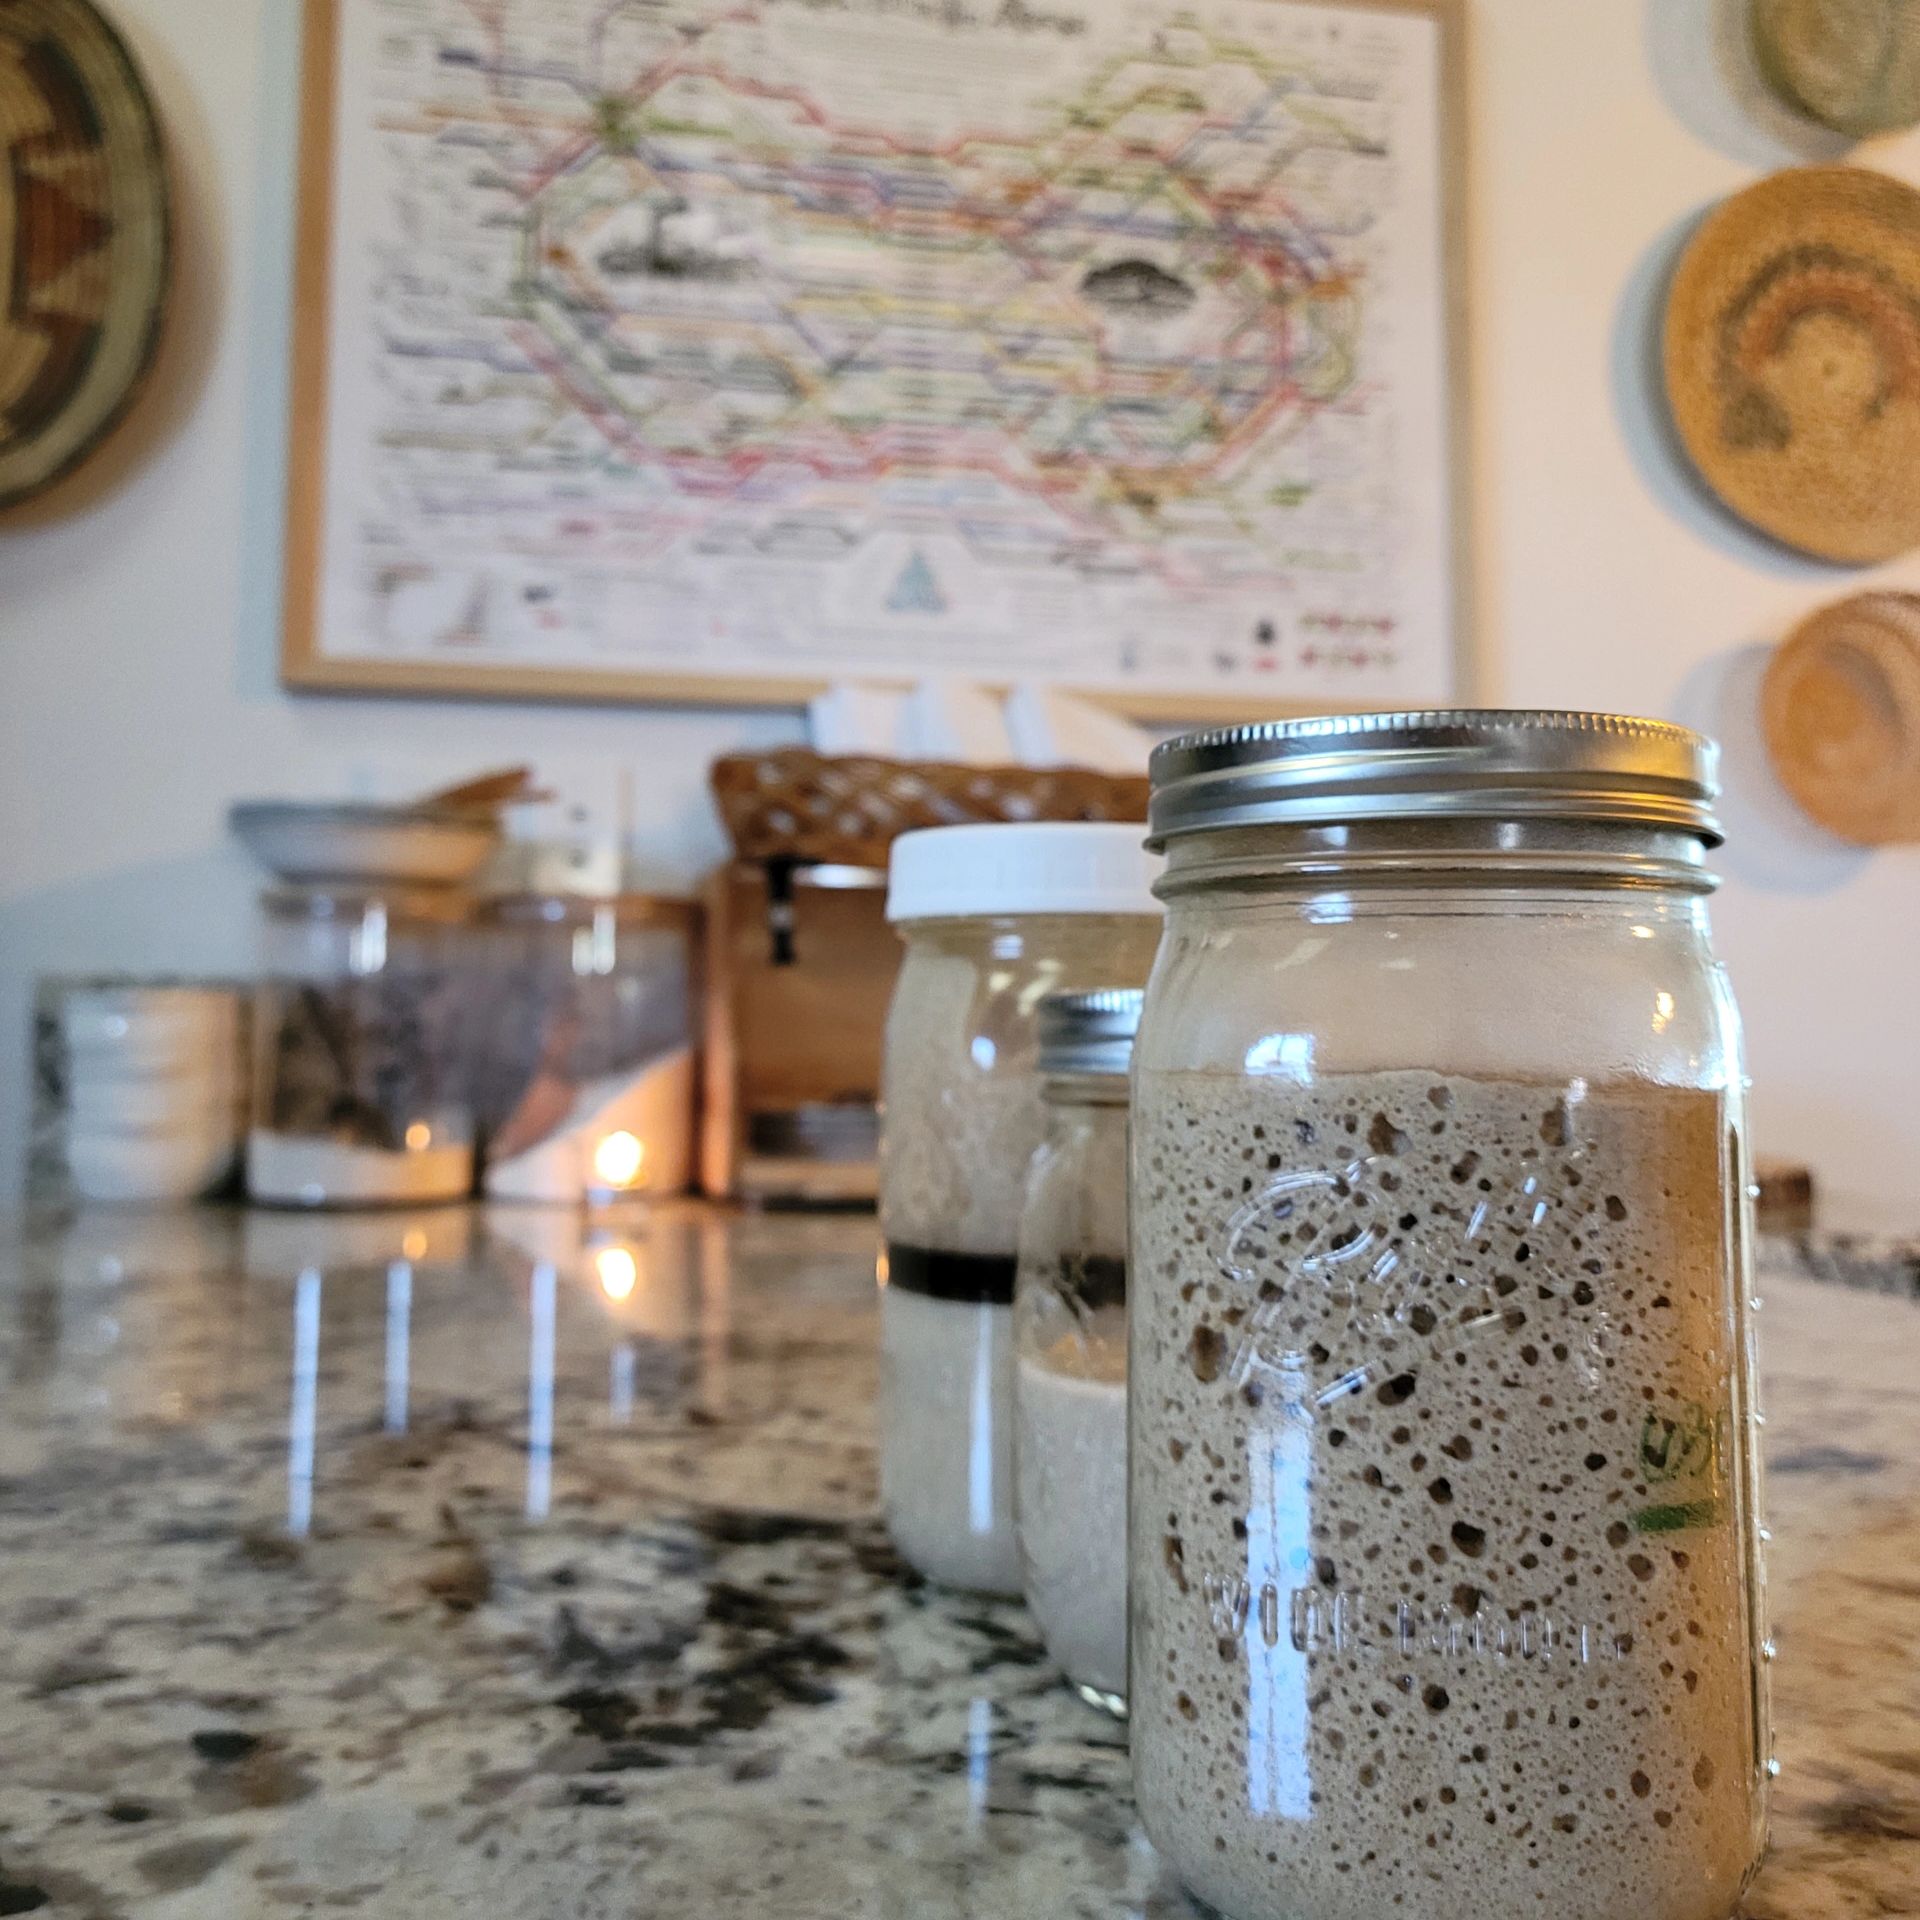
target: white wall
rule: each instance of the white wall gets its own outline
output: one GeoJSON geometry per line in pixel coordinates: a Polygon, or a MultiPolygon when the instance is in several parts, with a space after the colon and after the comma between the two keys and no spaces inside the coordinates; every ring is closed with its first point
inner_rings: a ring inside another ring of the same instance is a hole
{"type": "MultiPolygon", "coordinates": [[[[1839,143],[1807,137],[1756,88],[1740,30],[1747,0],[1478,0],[1473,16],[1473,269],[1481,615],[1501,663],[1500,697],[1515,703],[1641,708],[1702,725],[1726,745],[1727,883],[1714,908],[1718,936],[1747,1016],[1760,1148],[1808,1159],[1852,1215],[1920,1222],[1913,1172],[1920,1150],[1920,1022],[1912,1014],[1920,930],[1920,853],[1862,854],[1831,840],[1795,814],[1767,772],[1753,719],[1761,651],[1820,602],[1874,583],[1920,587],[1920,555],[1866,577],[1789,557],[1749,534],[1698,494],[1668,440],[1654,372],[1661,282],[1686,233],[1717,199],[1777,167],[1838,156],[1839,143]]],[[[1914,142],[1859,155],[1912,177],[1914,142]]]]}
{"type": "MultiPolygon", "coordinates": [[[[1492,694],[1514,702],[1642,708],[1710,725],[1728,740],[1732,830],[1718,924],[1749,1018],[1762,1145],[1813,1159],[1834,1190],[1863,1202],[1899,1194],[1920,1143],[1920,1024],[1910,1012],[1920,910],[1916,855],[1860,856],[1798,825],[1767,781],[1751,728],[1756,651],[1819,600],[1865,582],[1768,550],[1698,498],[1665,443],[1647,376],[1660,274],[1689,223],[1715,199],[1771,167],[1816,155],[1781,113],[1737,103],[1730,24],[1743,0],[1470,0],[1477,590],[1492,694]]],[[[728,745],[798,737],[795,715],[621,711],[288,698],[275,685],[285,328],[297,62],[296,0],[109,0],[147,67],[174,138],[184,208],[182,287],[156,387],[117,445],[48,511],[0,522],[0,1183],[14,1180],[20,1155],[27,982],[46,969],[239,967],[250,953],[252,874],[223,839],[226,801],[248,793],[398,792],[493,761],[529,759],[561,786],[605,803],[620,767],[634,771],[649,852],[690,879],[722,845],[703,798],[706,761],[728,745]]],[[[1875,577],[1920,588],[1920,557],[1875,577]]],[[[1904,151],[1873,156],[1908,172],[1904,151]]]]}

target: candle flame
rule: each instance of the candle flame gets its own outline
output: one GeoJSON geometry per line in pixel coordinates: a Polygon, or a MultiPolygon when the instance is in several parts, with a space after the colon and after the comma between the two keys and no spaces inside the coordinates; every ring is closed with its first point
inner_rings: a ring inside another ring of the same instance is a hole
{"type": "Polygon", "coordinates": [[[637,1263],[631,1251],[623,1247],[611,1246],[599,1250],[593,1258],[600,1286],[610,1301],[623,1301],[634,1292],[638,1277],[637,1263]]]}
{"type": "Polygon", "coordinates": [[[599,1184],[611,1188],[629,1188],[636,1183],[645,1160],[644,1144],[633,1134],[623,1130],[608,1135],[598,1143],[593,1156],[594,1171],[599,1184]]]}

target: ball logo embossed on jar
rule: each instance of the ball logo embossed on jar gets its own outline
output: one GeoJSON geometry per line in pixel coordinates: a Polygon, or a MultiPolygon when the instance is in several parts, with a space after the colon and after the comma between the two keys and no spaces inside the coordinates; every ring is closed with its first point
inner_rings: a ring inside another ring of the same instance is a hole
{"type": "MultiPolygon", "coordinates": [[[[1449,1171],[1462,1199],[1408,1212],[1400,1163],[1409,1138],[1384,1112],[1375,1114],[1368,1140],[1375,1150],[1334,1170],[1300,1168],[1277,1172],[1227,1216],[1214,1260],[1222,1275],[1253,1294],[1253,1303],[1228,1309],[1233,1328],[1224,1370],[1256,1405],[1271,1392],[1280,1418],[1305,1418],[1398,1372],[1391,1364],[1397,1333],[1428,1335],[1449,1322],[1463,1339],[1524,1327],[1528,1310],[1517,1273],[1525,1268],[1534,1304],[1581,1310],[1570,1348],[1578,1380],[1591,1391],[1602,1383],[1610,1314],[1590,1283],[1604,1263],[1590,1253],[1573,1279],[1533,1262],[1532,1241],[1554,1214],[1606,1214],[1606,1197],[1581,1198],[1587,1149],[1576,1124],[1585,1086],[1577,1081],[1541,1115],[1541,1135],[1554,1160],[1491,1176],[1472,1150],[1457,1157],[1449,1171]],[[1505,1259],[1510,1270],[1487,1278],[1485,1265],[1505,1259]]],[[[1203,1335],[1195,1371],[1206,1364],[1210,1338],[1203,1335]]]]}
{"type": "Polygon", "coordinates": [[[1295,1654],[1327,1653],[1360,1662],[1389,1660],[1400,1666],[1426,1655],[1449,1664],[1469,1659],[1567,1661],[1578,1664],[1629,1659],[1636,1649],[1633,1634],[1606,1625],[1533,1608],[1511,1618],[1480,1603],[1468,1612],[1450,1604],[1426,1609],[1406,1600],[1351,1587],[1329,1590],[1309,1585],[1284,1589],[1271,1579],[1255,1583],[1244,1576],[1206,1574],[1199,1587],[1213,1634],[1238,1643],[1252,1629],[1268,1652],[1280,1647],[1283,1636],[1295,1654]]]}

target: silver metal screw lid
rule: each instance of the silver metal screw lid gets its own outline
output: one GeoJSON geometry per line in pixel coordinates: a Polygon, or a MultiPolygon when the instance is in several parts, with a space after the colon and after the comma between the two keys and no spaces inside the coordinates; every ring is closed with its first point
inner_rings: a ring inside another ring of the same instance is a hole
{"type": "Polygon", "coordinates": [[[1457,818],[1598,821],[1678,829],[1717,846],[1722,837],[1716,815],[1718,748],[1709,738],[1669,722],[1599,713],[1513,709],[1459,709],[1348,714],[1205,730],[1175,737],[1151,756],[1150,847],[1161,848],[1172,837],[1206,830],[1269,824],[1325,825],[1366,820],[1457,818]]]}
{"type": "Polygon", "coordinates": [[[1045,1074],[1126,1075],[1145,997],[1139,989],[1103,989],[1050,994],[1040,1002],[1037,1014],[1039,1072],[1045,1074]]]}

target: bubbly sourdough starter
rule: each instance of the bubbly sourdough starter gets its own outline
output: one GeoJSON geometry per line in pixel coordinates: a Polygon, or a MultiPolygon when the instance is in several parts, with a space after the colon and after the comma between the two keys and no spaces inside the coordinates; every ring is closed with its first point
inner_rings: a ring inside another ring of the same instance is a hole
{"type": "Polygon", "coordinates": [[[992,1074],[945,1050],[890,1032],[885,1069],[882,1147],[882,1226],[887,1238],[945,1252],[1013,1256],[1029,1163],[1045,1132],[1045,1108],[1033,1063],[1007,1059],[1008,1042],[1002,1041],[992,1074]]]}
{"type": "Polygon", "coordinates": [[[1022,1355],[1016,1371],[1018,1527],[1027,1601],[1051,1656],[1069,1680],[1107,1705],[1124,1697],[1126,1685],[1126,1410],[1124,1341],[1086,1343],[1064,1335],[1043,1356],[1022,1355]]]}
{"type": "Polygon", "coordinates": [[[1593,1087],[1571,1106],[1549,1088],[1401,1072],[1292,1081],[1150,1074],[1135,1091],[1131,1708],[1137,1794],[1149,1833],[1197,1893],[1238,1920],[1372,1920],[1394,1908],[1435,1920],[1537,1913],[1578,1920],[1725,1920],[1757,1853],[1755,1631],[1742,1562],[1747,1409],[1733,1394],[1741,1323],[1725,1268],[1724,1114],[1716,1094],[1641,1086],[1593,1087]]]}

